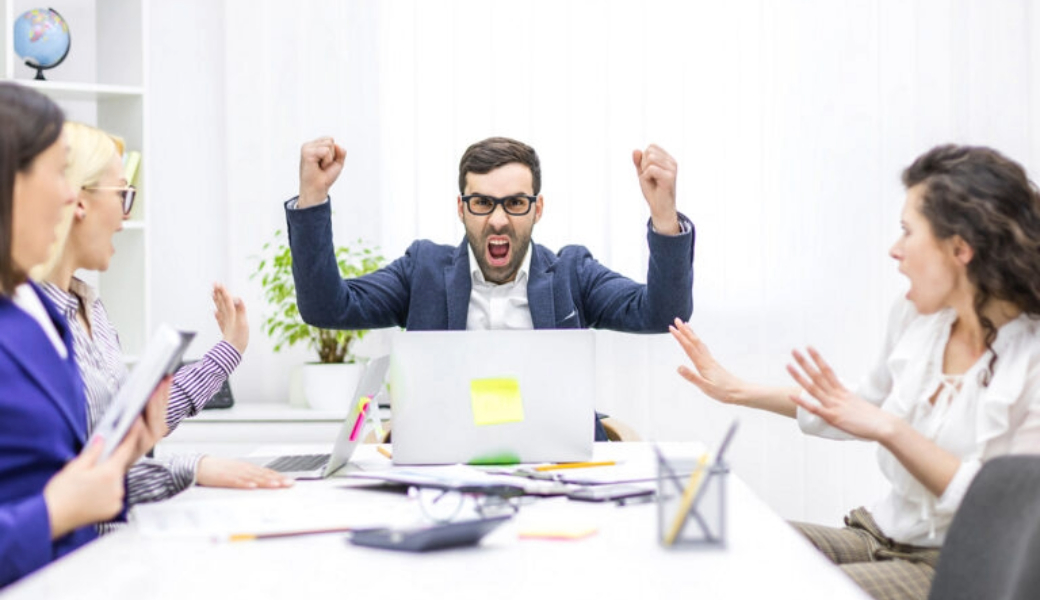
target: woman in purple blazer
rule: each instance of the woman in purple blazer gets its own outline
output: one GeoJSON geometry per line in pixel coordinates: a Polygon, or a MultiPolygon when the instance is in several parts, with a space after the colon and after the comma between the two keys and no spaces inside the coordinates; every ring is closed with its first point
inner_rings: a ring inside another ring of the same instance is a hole
{"type": "Polygon", "coordinates": [[[90,524],[115,517],[123,508],[124,479],[127,468],[165,433],[165,413],[169,387],[168,380],[155,391],[144,414],[111,457],[99,464],[100,444],[87,445],[85,402],[67,324],[27,275],[30,268],[46,260],[62,211],[76,198],[65,180],[67,146],[62,135],[63,114],[58,107],[41,93],[12,83],[0,83],[0,588],[92,540],[96,536],[90,524]]]}

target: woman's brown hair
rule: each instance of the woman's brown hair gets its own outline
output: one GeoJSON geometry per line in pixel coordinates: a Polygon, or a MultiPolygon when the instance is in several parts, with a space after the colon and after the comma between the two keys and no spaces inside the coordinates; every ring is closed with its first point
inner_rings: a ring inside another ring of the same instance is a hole
{"type": "Polygon", "coordinates": [[[0,294],[11,295],[15,287],[26,279],[27,275],[19,266],[14,264],[12,255],[13,213],[15,179],[18,173],[27,173],[32,169],[35,158],[51,146],[61,135],[64,116],[60,108],[42,93],[11,82],[0,82],[0,294]]]}
{"type": "MultiPolygon", "coordinates": [[[[1040,315],[1040,193],[1020,165],[991,148],[943,144],[918,157],[902,174],[903,183],[908,188],[921,184],[925,186],[921,210],[939,240],[959,236],[973,249],[974,255],[967,267],[968,276],[977,289],[974,300],[974,309],[985,332],[985,342],[990,351],[997,336],[996,326],[981,311],[991,299],[1010,302],[1026,313],[1035,316],[1040,315]]],[[[995,352],[984,378],[988,382],[997,357],[995,352]]]]}

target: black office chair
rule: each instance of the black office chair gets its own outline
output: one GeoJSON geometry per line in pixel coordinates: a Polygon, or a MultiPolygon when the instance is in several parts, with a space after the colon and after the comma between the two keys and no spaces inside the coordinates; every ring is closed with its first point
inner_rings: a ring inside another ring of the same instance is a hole
{"type": "Polygon", "coordinates": [[[1040,574],[1037,567],[1040,563],[1040,455],[1012,455],[995,458],[985,463],[970,486],[954,518],[944,543],[929,596],[929,600],[1012,600],[1040,598],[1040,574]]]}

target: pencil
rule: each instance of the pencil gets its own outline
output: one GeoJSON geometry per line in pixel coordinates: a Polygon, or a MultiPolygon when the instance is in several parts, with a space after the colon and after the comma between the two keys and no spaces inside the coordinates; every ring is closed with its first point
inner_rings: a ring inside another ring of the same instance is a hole
{"type": "Polygon", "coordinates": [[[534,467],[533,470],[538,472],[565,469],[582,468],[604,466],[612,466],[617,464],[616,461],[599,461],[595,462],[586,462],[564,463],[549,465],[545,465],[534,467]]]}
{"type": "Polygon", "coordinates": [[[709,456],[709,453],[703,453],[698,461],[697,466],[691,474],[689,481],[684,489],[680,502],[679,509],[667,534],[664,541],[665,545],[671,546],[677,537],[686,521],[686,516],[691,507],[692,502],[703,478],[709,456]]]}
{"type": "Polygon", "coordinates": [[[257,534],[240,533],[238,534],[231,534],[227,539],[232,542],[271,539],[300,536],[333,533],[343,533],[352,531],[354,529],[347,527],[305,530],[257,534]]]}
{"type": "Polygon", "coordinates": [[[381,445],[377,445],[376,449],[379,453],[387,458],[392,460],[392,456],[391,452],[382,446],[381,445]]]}

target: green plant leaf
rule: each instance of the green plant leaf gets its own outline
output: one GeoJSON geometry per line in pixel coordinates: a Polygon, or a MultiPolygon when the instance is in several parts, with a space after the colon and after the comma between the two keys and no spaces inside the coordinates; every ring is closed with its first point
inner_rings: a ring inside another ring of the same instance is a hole
{"type": "MultiPolygon", "coordinates": [[[[364,336],[365,330],[328,330],[312,327],[303,322],[296,303],[295,283],[292,272],[292,254],[283,231],[277,230],[272,240],[264,243],[255,270],[250,276],[251,281],[259,277],[262,290],[262,296],[268,305],[268,311],[263,322],[263,331],[274,343],[275,353],[302,343],[317,353],[321,362],[354,362],[349,350],[353,343],[364,336]]],[[[334,251],[341,276],[346,279],[357,277],[376,271],[386,263],[376,248],[359,239],[351,246],[337,246],[334,251]]]]}

